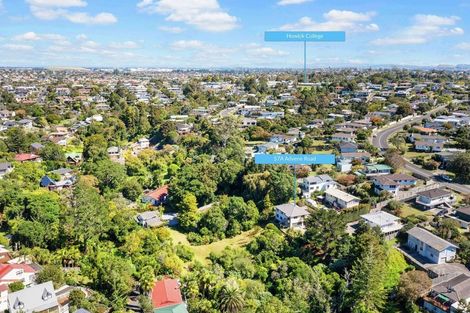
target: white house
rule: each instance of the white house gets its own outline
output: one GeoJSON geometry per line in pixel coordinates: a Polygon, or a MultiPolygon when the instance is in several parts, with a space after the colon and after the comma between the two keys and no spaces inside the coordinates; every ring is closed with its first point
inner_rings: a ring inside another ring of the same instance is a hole
{"type": "Polygon", "coordinates": [[[34,282],[36,276],[37,270],[31,266],[27,264],[0,264],[0,285],[8,285],[13,282],[22,282],[26,286],[32,285],[34,282]]]}
{"type": "Polygon", "coordinates": [[[317,191],[324,191],[331,188],[335,188],[338,184],[328,175],[319,175],[317,176],[311,176],[304,178],[301,187],[303,194],[303,196],[307,198],[311,197],[311,194],[317,191]]]}
{"type": "Polygon", "coordinates": [[[284,204],[278,205],[275,208],[275,217],[281,226],[290,228],[295,229],[304,229],[305,225],[304,223],[306,218],[310,213],[308,212],[306,207],[301,207],[293,203],[288,203],[284,204]]]}
{"type": "Polygon", "coordinates": [[[142,139],[139,139],[137,144],[140,149],[144,149],[149,148],[150,144],[150,143],[149,139],[145,138],[140,138],[142,139]]]}
{"type": "Polygon", "coordinates": [[[423,307],[429,312],[446,312],[455,313],[464,311],[461,302],[462,301],[470,304],[470,276],[464,272],[462,274],[454,276],[448,280],[432,286],[431,290],[423,299],[423,307]]]}
{"type": "Polygon", "coordinates": [[[398,232],[403,226],[400,222],[400,218],[386,212],[382,211],[377,211],[360,216],[370,227],[376,227],[380,228],[382,234],[388,239],[394,238],[398,232]]]}
{"type": "Polygon", "coordinates": [[[60,312],[60,307],[52,282],[48,282],[37,285],[15,292],[8,294],[8,308],[10,313],[26,313],[41,312],[56,313],[60,312]]]}
{"type": "Polygon", "coordinates": [[[354,142],[356,138],[357,137],[353,134],[341,133],[336,133],[332,135],[331,140],[333,142],[354,142]]]}
{"type": "Polygon", "coordinates": [[[355,207],[355,206],[359,205],[360,201],[360,199],[352,195],[342,191],[336,188],[331,188],[325,191],[325,202],[330,205],[334,207],[342,209],[355,207]]]}
{"type": "Polygon", "coordinates": [[[456,199],[452,192],[442,188],[437,188],[425,191],[417,193],[416,204],[417,204],[425,209],[430,209],[440,205],[446,204],[450,204],[455,203],[456,199]]]}
{"type": "Polygon", "coordinates": [[[418,227],[414,227],[407,232],[408,236],[407,246],[412,250],[417,253],[421,256],[427,259],[431,262],[435,264],[440,264],[454,260],[456,253],[458,247],[455,245],[441,238],[422,228],[418,227]]]}
{"type": "Polygon", "coordinates": [[[7,174],[13,171],[13,165],[11,163],[7,162],[4,162],[0,163],[0,179],[7,174]]]}

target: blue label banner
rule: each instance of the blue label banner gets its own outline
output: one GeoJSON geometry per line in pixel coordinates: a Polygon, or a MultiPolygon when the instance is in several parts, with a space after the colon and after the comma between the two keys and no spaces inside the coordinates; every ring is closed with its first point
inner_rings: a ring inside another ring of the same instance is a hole
{"type": "Polygon", "coordinates": [[[255,164],[286,164],[290,165],[305,164],[335,164],[335,154],[255,154],[255,164]]]}
{"type": "Polygon", "coordinates": [[[343,31],[265,31],[265,41],[288,42],[299,42],[297,41],[306,42],[345,42],[345,32],[343,31]]]}

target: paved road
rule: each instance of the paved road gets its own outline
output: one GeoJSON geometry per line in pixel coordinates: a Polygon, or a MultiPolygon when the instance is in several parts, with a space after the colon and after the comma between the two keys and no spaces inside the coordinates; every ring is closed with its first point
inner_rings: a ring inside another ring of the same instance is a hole
{"type": "MultiPolygon", "coordinates": [[[[378,131],[372,139],[372,144],[382,150],[385,150],[389,148],[388,140],[392,136],[403,129],[404,126],[413,123],[420,122],[424,119],[428,117],[433,113],[437,111],[441,110],[445,108],[445,106],[441,106],[430,111],[425,115],[415,116],[407,120],[398,122],[384,129],[378,131]]],[[[432,179],[434,176],[433,172],[426,170],[419,166],[414,164],[405,158],[405,168],[414,174],[425,179],[432,179]]],[[[470,194],[470,186],[454,183],[444,183],[440,182],[440,184],[445,186],[457,192],[465,194],[470,194]]]]}

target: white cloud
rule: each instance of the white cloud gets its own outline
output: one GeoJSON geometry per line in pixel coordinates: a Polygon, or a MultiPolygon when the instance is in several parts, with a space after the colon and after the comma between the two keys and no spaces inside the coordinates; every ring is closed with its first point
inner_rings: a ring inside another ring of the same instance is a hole
{"type": "Polygon", "coordinates": [[[285,56],[289,54],[288,53],[284,51],[275,49],[270,47],[263,46],[255,43],[254,43],[243,46],[242,48],[248,55],[258,57],[264,58],[273,57],[285,56]]]}
{"type": "Polygon", "coordinates": [[[5,49],[13,51],[29,51],[33,50],[33,46],[29,45],[17,44],[4,44],[2,47],[5,49]]]}
{"type": "Polygon", "coordinates": [[[165,26],[161,26],[160,28],[159,26],[159,30],[171,33],[181,33],[185,30],[183,28],[179,27],[165,26]]]}
{"type": "Polygon", "coordinates": [[[151,13],[157,13],[165,15],[167,21],[176,22],[182,22],[205,31],[218,32],[228,31],[238,27],[238,19],[225,11],[221,8],[217,0],[142,0],[137,5],[138,9],[144,12],[151,13]]]}
{"type": "Polygon", "coordinates": [[[379,31],[379,26],[374,23],[370,23],[375,14],[374,12],[365,12],[365,13],[342,10],[331,10],[323,15],[325,21],[321,22],[317,22],[308,17],[301,17],[296,23],[290,24],[286,24],[280,27],[281,30],[292,30],[315,31],[341,31],[364,32],[379,31]]]}
{"type": "Polygon", "coordinates": [[[87,40],[88,36],[87,38],[87,35],[83,34],[78,34],[75,38],[80,41],[87,40]]]}
{"type": "Polygon", "coordinates": [[[469,50],[470,52],[470,42],[463,42],[456,45],[457,50],[458,49],[465,50],[469,50]]]}
{"type": "Polygon", "coordinates": [[[84,7],[87,6],[87,2],[80,0],[26,0],[30,7],[31,14],[37,18],[44,20],[54,20],[59,18],[63,18],[73,23],[83,24],[98,25],[112,24],[117,22],[117,18],[113,14],[106,12],[99,13],[95,15],[91,15],[86,12],[75,12],[70,10],[70,8],[84,7]]]}
{"type": "Polygon", "coordinates": [[[122,42],[114,42],[109,45],[111,48],[118,49],[135,49],[139,47],[139,46],[136,42],[132,41],[126,41],[122,42]]]}
{"type": "Polygon", "coordinates": [[[71,7],[83,7],[87,6],[87,2],[80,0],[27,0],[28,3],[33,6],[44,7],[60,7],[64,8],[71,7]]]}
{"type": "Polygon", "coordinates": [[[196,49],[201,49],[207,46],[206,45],[206,44],[200,41],[196,40],[180,40],[175,42],[174,41],[171,45],[171,48],[175,50],[179,50],[196,49]]]}
{"type": "Polygon", "coordinates": [[[312,1],[313,0],[279,0],[277,4],[281,6],[289,5],[300,4],[312,1]]]}
{"type": "Polygon", "coordinates": [[[13,39],[17,41],[35,41],[44,40],[59,41],[63,41],[67,39],[63,36],[58,34],[38,34],[34,32],[26,32],[26,33],[15,36],[13,39]]]}
{"type": "Polygon", "coordinates": [[[70,21],[74,23],[83,24],[95,25],[99,24],[104,25],[109,24],[113,24],[117,22],[117,19],[113,14],[109,13],[100,13],[94,16],[90,15],[87,13],[82,12],[79,12],[75,13],[65,13],[63,16],[70,21]]]}
{"type": "Polygon", "coordinates": [[[463,29],[459,27],[455,27],[455,24],[461,19],[456,16],[445,17],[433,15],[426,15],[420,14],[414,16],[412,25],[408,27],[396,34],[391,36],[377,39],[372,42],[373,44],[380,45],[404,45],[421,44],[426,43],[434,38],[439,37],[458,35],[462,35],[464,33],[463,29]]]}

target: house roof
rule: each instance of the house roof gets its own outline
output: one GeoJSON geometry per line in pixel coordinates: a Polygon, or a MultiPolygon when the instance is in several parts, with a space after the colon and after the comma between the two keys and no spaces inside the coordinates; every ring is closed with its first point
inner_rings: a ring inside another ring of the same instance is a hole
{"type": "Polygon", "coordinates": [[[24,153],[22,154],[16,154],[15,157],[15,161],[24,162],[22,161],[34,160],[38,158],[39,158],[39,156],[35,154],[24,153]]]}
{"type": "Polygon", "coordinates": [[[451,191],[441,188],[437,188],[429,190],[420,192],[417,193],[418,196],[422,196],[428,198],[433,199],[441,197],[450,195],[452,194],[451,191]]]}
{"type": "Polygon", "coordinates": [[[11,166],[11,163],[7,162],[1,162],[0,165],[0,171],[5,171],[10,168],[11,168],[12,164],[11,166]]]}
{"type": "Polygon", "coordinates": [[[51,281],[45,283],[37,285],[15,292],[8,294],[8,300],[10,312],[14,313],[19,312],[38,312],[47,310],[47,309],[55,307],[59,305],[57,299],[53,285],[51,281]]]}
{"type": "Polygon", "coordinates": [[[400,218],[384,211],[379,211],[375,212],[369,213],[360,216],[367,221],[372,223],[381,227],[388,225],[395,222],[396,221],[400,220],[400,218]]]}
{"type": "Polygon", "coordinates": [[[438,251],[442,251],[449,247],[452,247],[457,248],[457,246],[422,228],[416,226],[411,229],[407,231],[407,234],[412,236],[417,239],[425,243],[438,251]]]}
{"type": "Polygon", "coordinates": [[[35,273],[36,271],[34,268],[27,264],[0,264],[0,280],[1,280],[10,272],[14,270],[22,269],[25,272],[31,273],[35,273]]]}
{"type": "Polygon", "coordinates": [[[415,146],[421,146],[438,147],[442,147],[445,145],[442,143],[437,142],[421,141],[415,141],[415,146]]]}
{"type": "Polygon", "coordinates": [[[325,182],[330,182],[334,180],[330,177],[330,176],[326,174],[322,174],[322,175],[313,176],[309,176],[303,179],[307,181],[307,182],[312,184],[313,183],[317,184],[325,182]]]}
{"type": "Polygon", "coordinates": [[[158,188],[146,194],[147,197],[157,200],[159,200],[164,196],[168,195],[169,190],[169,186],[168,185],[164,185],[164,186],[158,188]]]}
{"type": "Polygon", "coordinates": [[[326,189],[325,193],[335,198],[348,202],[355,200],[360,200],[360,199],[352,195],[340,190],[336,188],[331,188],[327,190],[326,189]]]}
{"type": "Polygon", "coordinates": [[[456,209],[456,211],[466,215],[469,215],[470,217],[470,206],[465,206],[467,207],[464,207],[456,209]]]}
{"type": "Polygon", "coordinates": [[[151,293],[151,297],[153,306],[156,309],[178,305],[183,303],[182,297],[181,295],[179,283],[176,279],[165,278],[156,282],[155,283],[151,293]]]}
{"type": "Polygon", "coordinates": [[[282,212],[288,217],[292,217],[305,216],[310,214],[306,209],[306,207],[301,207],[297,205],[294,205],[294,203],[284,203],[286,204],[277,205],[276,208],[277,209],[282,212]]]}
{"type": "Polygon", "coordinates": [[[437,285],[432,288],[435,292],[439,293],[455,301],[459,301],[461,299],[466,299],[470,298],[470,276],[465,274],[461,274],[447,281],[441,283],[437,285]]]}

